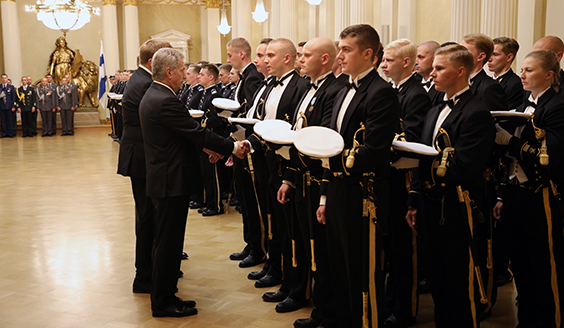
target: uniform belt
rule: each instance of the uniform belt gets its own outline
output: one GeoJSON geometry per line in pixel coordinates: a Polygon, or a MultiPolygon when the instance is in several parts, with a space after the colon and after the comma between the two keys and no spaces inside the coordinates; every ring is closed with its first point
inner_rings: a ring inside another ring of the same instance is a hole
{"type": "Polygon", "coordinates": [[[516,178],[518,177],[513,177],[515,178],[510,179],[508,185],[516,186],[522,188],[532,191],[535,191],[535,188],[529,185],[528,181],[524,183],[522,183],[516,178]]]}

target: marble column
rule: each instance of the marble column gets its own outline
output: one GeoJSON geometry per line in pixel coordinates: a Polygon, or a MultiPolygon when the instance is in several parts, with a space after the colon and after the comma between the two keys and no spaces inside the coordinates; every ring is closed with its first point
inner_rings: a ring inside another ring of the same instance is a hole
{"type": "Polygon", "coordinates": [[[480,31],[480,14],[481,0],[452,0],[451,5],[452,5],[451,12],[451,33],[450,35],[451,41],[458,42],[462,40],[463,36],[472,33],[476,33],[480,31]]]}
{"type": "Polygon", "coordinates": [[[2,23],[3,55],[4,53],[4,71],[16,86],[20,84],[18,82],[22,75],[21,47],[17,8],[15,0],[1,0],[0,3],[2,23]]]}
{"type": "Polygon", "coordinates": [[[398,0],[398,38],[405,38],[409,39],[415,43],[416,37],[416,21],[417,13],[416,0],[398,0]]]}
{"type": "Polygon", "coordinates": [[[334,2],[330,0],[320,2],[322,3],[318,7],[318,20],[319,28],[318,32],[319,36],[325,36],[333,39],[338,41],[338,38],[334,38],[334,28],[333,23],[335,20],[334,6],[334,2]]]}
{"type": "Polygon", "coordinates": [[[518,21],[516,38],[519,43],[520,47],[516,57],[516,71],[519,72],[524,58],[532,49],[534,42],[540,38],[544,28],[541,23],[542,23],[543,10],[542,6],[538,6],[535,1],[527,0],[518,0],[518,8],[517,19],[518,21]]]}
{"type": "Polygon", "coordinates": [[[334,0],[334,9],[335,13],[334,22],[334,37],[337,41],[341,32],[344,28],[350,25],[350,0],[334,0]]]}
{"type": "MultiPolygon", "coordinates": [[[[301,41],[298,38],[297,9],[297,5],[296,0],[283,0],[283,6],[281,1],[280,9],[278,13],[280,17],[280,37],[290,39],[296,44],[301,41]]],[[[272,11],[271,15],[272,17],[276,16],[276,12],[272,11]]]]}
{"type": "Polygon", "coordinates": [[[382,0],[381,5],[381,28],[380,35],[381,41],[383,46],[385,46],[390,42],[397,39],[397,18],[398,6],[397,1],[391,0],[382,0]]]}
{"type": "Polygon", "coordinates": [[[564,13],[564,1],[560,0],[546,0],[546,18],[545,31],[546,35],[553,35],[561,37],[559,38],[564,38],[564,25],[562,22],[562,13],[564,13]]]}
{"type": "Polygon", "coordinates": [[[222,54],[225,50],[221,48],[221,35],[217,28],[220,23],[220,17],[219,2],[216,0],[207,0],[205,10],[207,30],[207,58],[202,58],[213,63],[222,63],[222,54]]]}
{"type": "Polygon", "coordinates": [[[139,39],[139,26],[137,0],[124,0],[124,36],[125,46],[124,61],[125,69],[133,69],[137,67],[137,58],[139,51],[140,44],[139,39]]]}
{"type": "MultiPolygon", "coordinates": [[[[262,24],[269,24],[270,34],[264,35],[274,39],[281,37],[287,37],[281,34],[281,19],[280,15],[281,7],[281,0],[270,0],[270,9],[266,9],[269,14],[267,21],[262,24]]],[[[266,2],[265,5],[266,7],[266,2]]]]}
{"type": "Polygon", "coordinates": [[[358,24],[372,24],[373,0],[349,0],[349,25],[358,24]]]}
{"type": "Polygon", "coordinates": [[[251,13],[254,9],[252,7],[251,0],[232,0],[231,7],[232,30],[232,34],[233,38],[238,37],[242,37],[251,42],[252,36],[252,18],[251,13]]]}
{"type": "MultiPolygon", "coordinates": [[[[200,23],[201,29],[201,56],[200,60],[208,60],[209,55],[208,48],[208,22],[207,11],[205,7],[206,6],[201,6],[200,9],[201,25],[200,23]]],[[[195,62],[198,60],[194,60],[195,62]]]]}
{"type": "Polygon", "coordinates": [[[504,36],[515,38],[517,34],[517,12],[518,0],[506,0],[502,1],[494,0],[482,0],[481,7],[481,19],[480,23],[481,27],[480,31],[485,34],[493,38],[504,36]]]}
{"type": "Polygon", "coordinates": [[[319,36],[319,6],[317,5],[309,5],[309,24],[308,39],[311,39],[316,37],[319,36]]]}
{"type": "Polygon", "coordinates": [[[115,71],[120,68],[119,51],[118,31],[117,22],[117,15],[116,10],[117,0],[103,0],[102,14],[103,28],[102,36],[104,45],[104,53],[106,70],[108,75],[114,75],[115,71]]]}

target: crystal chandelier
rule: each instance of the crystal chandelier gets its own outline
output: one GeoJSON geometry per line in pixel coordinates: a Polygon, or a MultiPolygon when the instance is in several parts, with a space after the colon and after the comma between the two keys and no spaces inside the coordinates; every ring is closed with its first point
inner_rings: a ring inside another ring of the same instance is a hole
{"type": "Polygon", "coordinates": [[[90,22],[90,15],[100,15],[100,9],[89,5],[87,1],[77,0],[38,0],[36,4],[31,6],[27,5],[25,7],[26,12],[37,13],[37,19],[49,28],[62,31],[64,35],[71,30],[77,30],[83,27],[86,23],[90,22]]]}
{"type": "Polygon", "coordinates": [[[305,0],[311,5],[319,5],[322,1],[323,0],[305,0]]]}
{"type": "Polygon", "coordinates": [[[220,24],[221,25],[217,26],[218,30],[221,34],[225,36],[226,35],[231,31],[231,26],[228,24],[226,12],[225,8],[223,8],[221,14],[221,19],[220,24]]]}
{"type": "Polygon", "coordinates": [[[263,0],[258,0],[256,4],[255,11],[251,13],[253,18],[257,23],[261,23],[267,20],[268,19],[268,15],[269,13],[265,11],[263,0]]]}

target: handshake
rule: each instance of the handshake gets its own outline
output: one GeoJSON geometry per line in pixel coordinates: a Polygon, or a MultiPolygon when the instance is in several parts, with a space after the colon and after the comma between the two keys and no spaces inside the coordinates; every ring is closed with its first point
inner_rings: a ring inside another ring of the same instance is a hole
{"type": "MultiPolygon", "coordinates": [[[[237,150],[232,154],[239,158],[242,159],[250,152],[250,144],[248,141],[244,140],[245,141],[236,141],[235,143],[237,146],[237,150]]],[[[204,149],[205,152],[210,155],[209,158],[210,163],[215,163],[224,157],[222,155],[208,149],[204,149]]]]}

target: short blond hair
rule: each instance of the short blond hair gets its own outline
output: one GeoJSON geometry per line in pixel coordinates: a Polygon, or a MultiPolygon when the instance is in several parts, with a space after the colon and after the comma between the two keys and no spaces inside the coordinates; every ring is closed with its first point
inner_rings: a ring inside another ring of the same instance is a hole
{"type": "Polygon", "coordinates": [[[231,47],[234,50],[238,52],[242,51],[245,55],[245,57],[250,58],[251,54],[251,46],[249,42],[244,38],[240,37],[236,38],[234,38],[227,43],[227,47],[231,47]]]}
{"type": "Polygon", "coordinates": [[[466,71],[466,78],[468,79],[472,71],[474,63],[474,59],[473,54],[464,46],[457,44],[442,47],[437,49],[435,53],[435,57],[439,55],[443,55],[447,57],[447,62],[452,65],[456,68],[461,67],[465,67],[466,71]]]}
{"type": "Polygon", "coordinates": [[[473,34],[469,34],[463,37],[463,41],[469,44],[473,44],[479,52],[477,53],[483,52],[486,56],[483,62],[483,64],[487,63],[492,54],[494,50],[494,43],[492,39],[488,36],[482,33],[475,33],[473,34]]]}
{"type": "Polygon", "coordinates": [[[409,69],[412,70],[415,64],[417,53],[417,46],[412,42],[409,39],[403,38],[391,42],[384,47],[384,51],[389,50],[395,50],[395,55],[403,60],[403,58],[410,57],[410,65],[409,69]]]}

